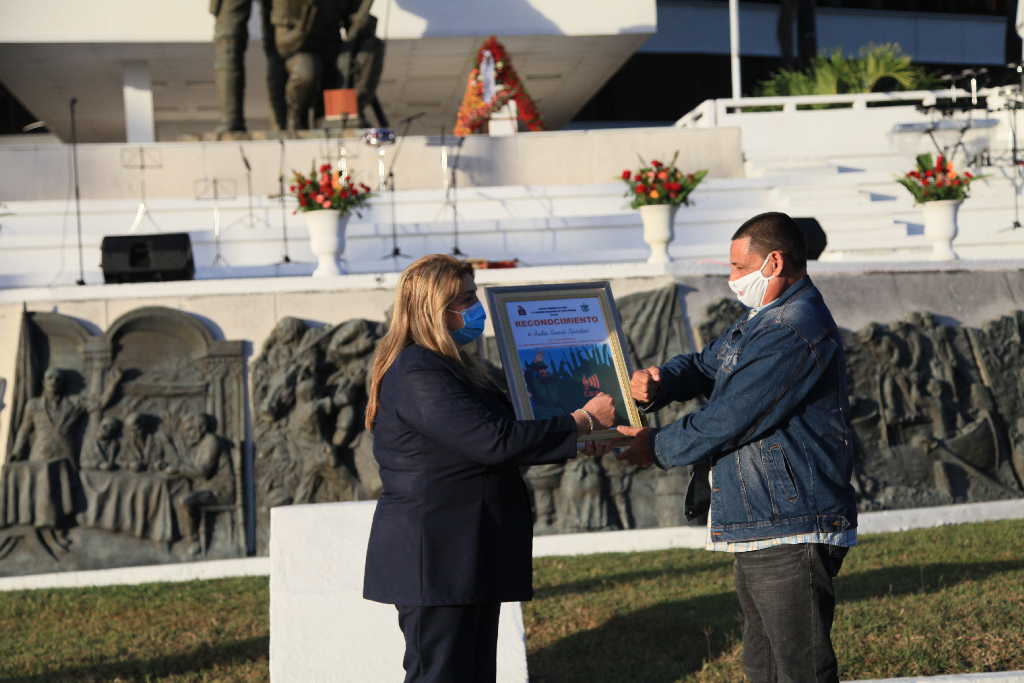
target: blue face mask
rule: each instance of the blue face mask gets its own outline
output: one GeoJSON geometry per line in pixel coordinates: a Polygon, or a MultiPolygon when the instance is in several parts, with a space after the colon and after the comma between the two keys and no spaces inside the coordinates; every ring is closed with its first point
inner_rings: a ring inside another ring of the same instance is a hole
{"type": "Polygon", "coordinates": [[[461,317],[463,321],[463,327],[459,329],[451,331],[451,335],[456,343],[461,346],[470,343],[479,337],[483,332],[486,319],[486,313],[481,303],[478,301],[463,311],[456,311],[461,317]]]}

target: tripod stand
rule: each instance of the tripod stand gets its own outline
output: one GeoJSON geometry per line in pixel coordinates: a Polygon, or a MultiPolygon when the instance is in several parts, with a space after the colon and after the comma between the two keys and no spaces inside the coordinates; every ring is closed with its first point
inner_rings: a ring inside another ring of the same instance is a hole
{"type": "Polygon", "coordinates": [[[292,263],[289,254],[287,228],[287,215],[285,201],[285,143],[283,138],[279,138],[280,150],[279,160],[278,193],[277,198],[279,202],[281,214],[282,237],[283,249],[282,264],[292,263]]]}
{"type": "Polygon", "coordinates": [[[1014,210],[1014,219],[1010,227],[1002,229],[1000,232],[1022,228],[1020,217],[1019,201],[1022,183],[1021,174],[1024,163],[1020,155],[1020,150],[1018,146],[1017,121],[1017,114],[1023,106],[1019,100],[1008,100],[1006,106],[1009,121],[1011,148],[1011,169],[1012,175],[1010,179],[1013,190],[1014,210]]]}
{"type": "MultiPolygon", "coordinates": [[[[381,188],[387,187],[390,198],[392,228],[391,232],[392,242],[392,251],[383,257],[395,259],[411,257],[401,252],[397,238],[397,221],[394,170],[396,162],[404,140],[407,135],[412,122],[425,114],[420,113],[401,120],[403,127],[389,167],[382,180],[381,188]]],[[[379,173],[383,168],[383,150],[379,150],[380,157],[379,164],[379,173]]]]}
{"type": "Polygon", "coordinates": [[[219,205],[219,199],[234,199],[236,195],[235,188],[235,181],[230,179],[204,178],[195,180],[194,193],[196,200],[212,200],[214,204],[214,221],[215,255],[211,266],[220,265],[229,266],[221,251],[221,223],[219,205]]]}
{"type": "Polygon", "coordinates": [[[147,206],[146,199],[145,170],[149,168],[162,168],[159,150],[149,150],[138,146],[137,150],[129,149],[121,149],[121,167],[127,169],[137,169],[140,173],[140,202],[134,219],[129,232],[136,233],[144,220],[148,220],[156,230],[161,230],[153,218],[147,206]],[[137,158],[132,154],[137,154],[137,158]]]}
{"type": "Polygon", "coordinates": [[[252,181],[252,168],[250,163],[246,156],[243,145],[239,145],[240,156],[246,171],[248,209],[247,214],[238,219],[232,223],[243,222],[246,227],[253,229],[259,226],[270,228],[269,222],[264,218],[255,216],[253,201],[254,199],[252,181]]]}
{"type": "Polygon", "coordinates": [[[457,177],[458,165],[465,137],[457,137],[454,159],[450,159],[444,131],[442,129],[441,140],[442,147],[441,154],[441,165],[445,180],[445,195],[444,206],[451,208],[453,231],[453,245],[451,253],[454,256],[467,256],[459,247],[459,233],[457,199],[457,177]]]}
{"type": "Polygon", "coordinates": [[[77,136],[75,107],[77,103],[77,97],[71,97],[69,105],[70,110],[71,138],[76,214],[77,240],[79,263],[79,278],[75,283],[80,286],[85,286],[84,273],[84,264],[81,217],[80,202],[79,171],[77,153],[77,136]]]}

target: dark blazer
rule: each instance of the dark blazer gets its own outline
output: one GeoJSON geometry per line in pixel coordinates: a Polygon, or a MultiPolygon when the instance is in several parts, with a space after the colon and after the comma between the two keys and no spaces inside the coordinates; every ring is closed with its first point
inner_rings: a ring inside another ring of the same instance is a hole
{"type": "Polygon", "coordinates": [[[523,465],[562,462],[576,455],[576,427],[571,415],[541,420],[517,421],[508,400],[501,394],[483,391],[462,380],[451,361],[423,347],[412,345],[404,349],[382,380],[374,429],[374,454],[378,463],[383,487],[371,528],[364,579],[364,598],[406,606],[451,605],[527,600],[532,597],[532,528],[528,492],[519,469],[523,465]]]}

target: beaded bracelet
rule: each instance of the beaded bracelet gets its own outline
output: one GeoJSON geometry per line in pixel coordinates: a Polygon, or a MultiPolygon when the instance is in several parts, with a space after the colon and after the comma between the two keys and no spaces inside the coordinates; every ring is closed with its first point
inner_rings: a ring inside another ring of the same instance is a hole
{"type": "Polygon", "coordinates": [[[587,432],[588,434],[593,432],[595,428],[595,422],[593,416],[586,409],[580,408],[573,412],[579,412],[583,414],[586,420],[588,429],[587,432]]]}

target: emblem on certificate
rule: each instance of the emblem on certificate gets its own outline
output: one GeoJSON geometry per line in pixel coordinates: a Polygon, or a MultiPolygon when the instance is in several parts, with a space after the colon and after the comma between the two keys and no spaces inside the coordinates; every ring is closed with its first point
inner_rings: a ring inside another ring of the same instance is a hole
{"type": "MultiPolygon", "coordinates": [[[[582,406],[600,391],[612,395],[616,408],[616,424],[642,426],[640,414],[631,398],[629,384],[632,370],[624,352],[625,340],[609,282],[594,282],[541,285],[487,287],[486,295],[504,370],[517,417],[521,419],[540,419],[566,414],[582,406]]],[[[617,436],[615,430],[605,430],[583,438],[600,439],[617,436]]]]}

